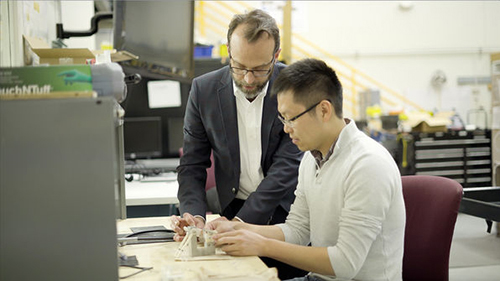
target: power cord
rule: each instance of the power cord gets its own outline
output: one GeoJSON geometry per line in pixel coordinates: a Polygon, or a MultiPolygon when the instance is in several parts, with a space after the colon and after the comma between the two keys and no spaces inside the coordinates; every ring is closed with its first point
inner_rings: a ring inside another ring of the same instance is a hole
{"type": "Polygon", "coordinates": [[[153,269],[153,267],[144,267],[138,266],[138,261],[136,257],[137,256],[127,256],[124,254],[119,252],[120,257],[119,258],[119,265],[122,267],[127,267],[137,269],[139,269],[139,271],[130,274],[125,276],[121,276],[118,278],[122,279],[125,279],[129,277],[134,276],[142,272],[153,269]]]}

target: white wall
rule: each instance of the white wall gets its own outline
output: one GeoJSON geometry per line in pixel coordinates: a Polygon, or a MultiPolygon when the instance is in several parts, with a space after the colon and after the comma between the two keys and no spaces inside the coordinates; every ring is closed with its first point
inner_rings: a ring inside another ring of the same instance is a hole
{"type": "MultiPolygon", "coordinates": [[[[82,31],[90,29],[90,20],[94,13],[94,1],[16,1],[8,0],[0,2],[1,18],[0,24],[2,33],[1,34],[2,41],[1,44],[0,66],[8,67],[13,66],[22,66],[24,63],[23,58],[23,45],[22,36],[25,35],[39,38],[45,40],[50,47],[52,41],[56,39],[56,23],[62,22],[65,30],[76,31],[82,31]]],[[[89,37],[64,39],[64,43],[71,48],[84,48],[95,49],[95,43],[94,35],[89,37]]]]}
{"type": "Polygon", "coordinates": [[[500,1],[312,1],[306,3],[307,9],[308,28],[298,33],[379,81],[402,94],[428,110],[450,110],[455,108],[466,122],[468,111],[482,106],[489,111],[491,104],[491,95],[486,85],[476,85],[458,86],[457,77],[490,76],[490,52],[500,52],[500,1]],[[446,74],[447,80],[441,90],[433,88],[430,82],[432,76],[436,70],[441,70],[446,74]],[[404,9],[399,5],[403,2],[410,3],[410,8],[404,9]]]}
{"type": "MultiPolygon", "coordinates": [[[[71,31],[86,31],[90,29],[91,23],[90,25],[91,19],[94,15],[94,1],[61,1],[61,18],[63,25],[63,29],[71,31]]],[[[87,37],[74,37],[63,40],[68,46],[70,48],[87,48],[92,50],[96,49],[95,46],[95,35],[87,37]]]]}
{"type": "Polygon", "coordinates": [[[436,50],[453,51],[464,49],[487,48],[500,48],[500,37],[498,31],[500,27],[500,1],[412,1],[412,8],[405,10],[400,8],[400,1],[312,1],[308,5],[308,16],[310,27],[309,38],[321,45],[331,47],[338,54],[351,54],[357,52],[362,54],[423,53],[428,53],[436,50]],[[324,36],[327,29],[330,36],[324,36]]]}
{"type": "Polygon", "coordinates": [[[23,66],[23,44],[22,35],[37,37],[43,39],[50,44],[50,40],[54,39],[56,32],[55,23],[59,21],[59,5],[58,1],[15,1],[9,0],[0,2],[1,8],[1,19],[0,23],[1,27],[1,55],[0,66],[8,67],[13,66],[23,66]]]}
{"type": "MultiPolygon", "coordinates": [[[[460,77],[490,76],[490,52],[500,52],[500,1],[292,1],[293,10],[292,19],[292,31],[301,36],[392,89],[429,111],[439,110],[446,111],[455,108],[466,122],[468,111],[482,106],[489,111],[491,105],[491,95],[486,85],[473,85],[459,86],[456,81],[460,77]],[[447,81],[440,89],[433,88],[430,83],[433,75],[438,70],[444,71],[447,81]],[[406,9],[401,4],[411,4],[406,9]]],[[[279,7],[283,5],[283,1],[236,1],[244,2],[250,6],[262,8],[271,13],[280,24],[282,12],[279,7]]],[[[335,68],[341,71],[341,66],[318,53],[312,52],[313,55],[324,59],[335,68]]],[[[236,2],[224,1],[225,5],[233,5],[242,8],[236,2]]],[[[301,43],[297,37],[292,37],[292,45],[301,43]]],[[[216,44],[222,38],[205,38],[216,44]]]]}

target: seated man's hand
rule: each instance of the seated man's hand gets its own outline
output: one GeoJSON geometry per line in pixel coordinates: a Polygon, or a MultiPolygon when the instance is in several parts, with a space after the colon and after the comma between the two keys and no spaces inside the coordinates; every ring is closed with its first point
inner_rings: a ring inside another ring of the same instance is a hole
{"type": "Polygon", "coordinates": [[[219,233],[213,236],[213,238],[216,242],[216,246],[221,248],[225,252],[230,255],[235,256],[265,256],[268,254],[264,251],[269,247],[266,246],[266,242],[268,239],[260,235],[249,230],[240,229],[242,230],[231,231],[223,233],[219,233]]]}
{"type": "Polygon", "coordinates": [[[203,219],[199,217],[195,217],[192,215],[188,213],[184,213],[182,218],[175,215],[171,217],[171,226],[174,231],[176,233],[174,236],[174,240],[179,242],[182,241],[186,234],[185,230],[184,232],[184,227],[189,226],[194,226],[198,228],[204,228],[205,224],[204,220],[203,219]]]}
{"type": "Polygon", "coordinates": [[[205,228],[217,231],[217,233],[222,233],[232,231],[234,231],[236,226],[237,225],[242,223],[238,221],[230,221],[225,217],[220,217],[208,223],[207,224],[205,228]]]}

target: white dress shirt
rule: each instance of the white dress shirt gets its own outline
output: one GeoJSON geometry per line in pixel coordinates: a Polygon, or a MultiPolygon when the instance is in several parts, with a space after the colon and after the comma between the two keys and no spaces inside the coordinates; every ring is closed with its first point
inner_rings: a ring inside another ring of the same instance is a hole
{"type": "Polygon", "coordinates": [[[260,183],[264,178],[263,172],[261,166],[261,158],[262,154],[261,145],[261,131],[263,104],[269,83],[267,83],[260,93],[252,102],[248,101],[243,92],[240,91],[233,82],[234,93],[236,100],[240,157],[240,186],[239,191],[236,195],[236,198],[246,200],[251,193],[255,191],[260,183]]]}

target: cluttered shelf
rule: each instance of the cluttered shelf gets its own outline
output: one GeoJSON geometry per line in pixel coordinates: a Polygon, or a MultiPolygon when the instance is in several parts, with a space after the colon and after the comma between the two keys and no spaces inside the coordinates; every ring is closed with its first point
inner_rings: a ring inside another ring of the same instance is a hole
{"type": "Polygon", "coordinates": [[[494,135],[491,130],[487,128],[486,123],[479,125],[470,124],[469,115],[465,124],[456,112],[444,112],[432,113],[428,112],[408,113],[402,113],[384,116],[371,114],[367,111],[368,122],[363,123],[358,121],[360,129],[385,146],[392,155],[399,167],[402,175],[430,175],[441,176],[453,179],[460,183],[464,188],[483,187],[492,186],[494,176],[492,155],[493,145],[492,136],[494,135]]]}

